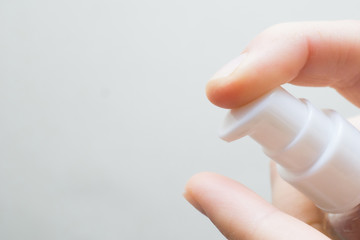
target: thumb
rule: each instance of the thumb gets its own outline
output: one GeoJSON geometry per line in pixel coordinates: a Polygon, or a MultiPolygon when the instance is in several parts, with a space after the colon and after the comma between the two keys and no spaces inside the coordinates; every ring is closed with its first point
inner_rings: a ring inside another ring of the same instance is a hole
{"type": "Polygon", "coordinates": [[[221,107],[228,108],[233,108],[241,106],[280,85],[289,82],[293,84],[307,86],[329,86],[334,88],[359,107],[360,105],[360,54],[360,21],[336,21],[332,22],[309,22],[280,24],[269,28],[256,37],[245,50],[241,56],[228,64],[219,71],[207,85],[207,95],[210,101],[221,107]]]}
{"type": "Polygon", "coordinates": [[[315,240],[330,240],[326,236],[316,230],[305,223],[290,216],[280,211],[252,192],[239,183],[225,177],[212,173],[201,173],[192,177],[189,181],[186,187],[185,198],[199,210],[205,214],[227,238],[231,240],[239,239],[256,240],[254,239],[275,240],[289,240],[287,239],[298,240],[308,239],[315,240]]]}

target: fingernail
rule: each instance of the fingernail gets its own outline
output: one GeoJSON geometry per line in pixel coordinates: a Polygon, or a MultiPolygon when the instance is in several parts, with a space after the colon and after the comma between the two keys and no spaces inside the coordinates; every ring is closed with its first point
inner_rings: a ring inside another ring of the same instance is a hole
{"type": "Polygon", "coordinates": [[[204,215],[206,216],[206,214],[204,210],[198,202],[187,192],[186,191],[183,195],[186,200],[196,209],[204,215]]]}
{"type": "Polygon", "coordinates": [[[225,65],[219,70],[217,71],[211,79],[211,80],[219,78],[227,77],[228,76],[235,71],[236,68],[243,62],[247,55],[247,53],[242,53],[241,55],[234,59],[229,62],[225,65]]]}

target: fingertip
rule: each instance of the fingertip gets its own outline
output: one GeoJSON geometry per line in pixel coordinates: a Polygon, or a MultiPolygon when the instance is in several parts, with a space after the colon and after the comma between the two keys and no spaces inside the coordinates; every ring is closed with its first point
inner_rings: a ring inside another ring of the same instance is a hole
{"type": "Polygon", "coordinates": [[[235,108],[242,105],[247,102],[249,95],[252,95],[252,92],[244,91],[249,84],[246,84],[251,76],[248,75],[249,71],[248,63],[251,62],[251,54],[246,50],[237,57],[229,62],[217,71],[207,84],[206,89],[206,94],[210,102],[217,106],[230,109],[235,108]]]}
{"type": "Polygon", "coordinates": [[[275,67],[268,64],[252,63],[254,64],[249,64],[245,67],[241,67],[228,76],[210,80],[206,87],[206,95],[210,102],[219,107],[227,109],[231,109],[241,107],[272,90],[280,85],[290,81],[293,77],[295,70],[290,74],[286,66],[275,67]]]}
{"type": "Polygon", "coordinates": [[[205,215],[206,217],[206,214],[204,210],[193,195],[191,191],[185,191],[183,194],[183,196],[185,199],[187,201],[196,209],[201,213],[205,215]]]}
{"type": "Polygon", "coordinates": [[[248,47],[245,52],[220,69],[208,83],[206,87],[206,93],[209,100],[214,104],[223,108],[235,108],[246,104],[277,87],[296,78],[299,72],[304,66],[308,57],[308,47],[306,37],[298,34],[298,32],[289,29],[292,25],[279,25],[265,31],[256,38],[248,47]]]}
{"type": "Polygon", "coordinates": [[[209,101],[215,105],[222,108],[229,109],[234,108],[242,104],[241,95],[241,89],[238,89],[236,82],[231,82],[227,79],[225,78],[219,78],[217,79],[213,79],[209,81],[206,87],[206,94],[209,101]]]}
{"type": "Polygon", "coordinates": [[[184,191],[183,196],[193,207],[206,216],[206,213],[204,209],[200,203],[201,199],[199,200],[203,194],[204,188],[203,186],[207,184],[209,178],[212,178],[214,174],[209,172],[202,172],[194,175],[189,179],[185,186],[185,190],[184,191]]]}
{"type": "Polygon", "coordinates": [[[215,105],[222,108],[229,109],[237,108],[242,106],[250,102],[277,87],[277,86],[281,84],[277,82],[265,81],[262,78],[250,76],[240,72],[241,73],[235,73],[230,76],[222,78],[214,79],[209,81],[206,87],[206,94],[209,101],[215,105]]]}
{"type": "Polygon", "coordinates": [[[185,191],[184,195],[188,196],[191,195],[198,193],[201,189],[201,187],[204,183],[208,182],[209,177],[211,177],[216,174],[208,172],[201,172],[192,176],[188,181],[185,186],[185,191]]]}

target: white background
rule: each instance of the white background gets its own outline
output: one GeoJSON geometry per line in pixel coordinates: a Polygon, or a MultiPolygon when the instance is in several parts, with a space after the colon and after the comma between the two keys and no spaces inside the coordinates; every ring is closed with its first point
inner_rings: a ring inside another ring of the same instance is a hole
{"type": "MultiPolygon", "coordinates": [[[[239,54],[252,38],[267,27],[280,22],[310,20],[356,19],[359,15],[359,1],[327,1],[242,0],[205,1],[187,0],[177,1],[155,0],[151,1],[71,0],[54,1],[38,0],[0,0],[0,239],[58,240],[69,239],[100,239],[104,240],[123,239],[224,239],[205,217],[195,211],[182,197],[183,188],[188,178],[199,171],[214,171],[237,179],[268,200],[270,196],[268,176],[268,160],[254,143],[247,138],[228,145],[217,138],[216,132],[225,112],[211,105],[205,97],[204,86],[211,75],[226,62],[239,54]]],[[[306,97],[321,108],[334,108],[346,116],[357,114],[358,110],[329,89],[311,89],[289,86],[290,91],[299,97],[306,97]]]]}

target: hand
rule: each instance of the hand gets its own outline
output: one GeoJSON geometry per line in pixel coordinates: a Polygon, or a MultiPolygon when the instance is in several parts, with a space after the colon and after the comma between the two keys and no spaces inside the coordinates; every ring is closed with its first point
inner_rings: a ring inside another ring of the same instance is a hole
{"type": "MultiPolygon", "coordinates": [[[[207,86],[207,95],[210,101],[223,108],[233,108],[241,106],[280,85],[289,82],[293,84],[307,86],[329,86],[334,88],[351,102],[360,107],[360,21],[338,21],[336,22],[313,22],[280,24],[266,30],[254,39],[240,56],[217,72],[207,86]]],[[[225,177],[212,173],[201,173],[192,177],[187,184],[184,196],[194,207],[207,216],[226,237],[231,240],[240,239],[252,240],[259,239],[269,240],[308,239],[316,240],[329,239],[324,233],[323,224],[324,218],[323,214],[311,201],[280,178],[276,172],[276,168],[272,167],[271,172],[273,205],[268,203],[257,195],[239,183],[225,177]]],[[[351,120],[360,130],[360,117],[351,120]]]]}

